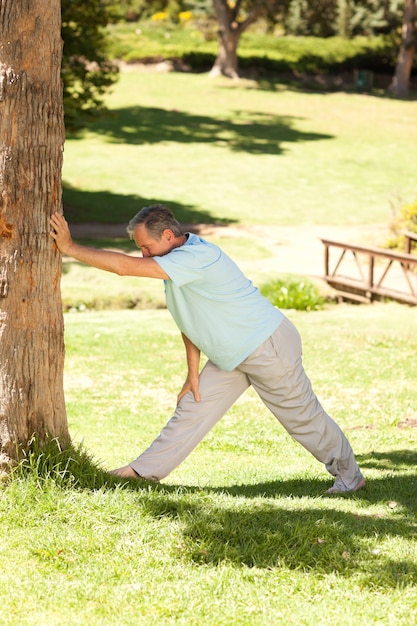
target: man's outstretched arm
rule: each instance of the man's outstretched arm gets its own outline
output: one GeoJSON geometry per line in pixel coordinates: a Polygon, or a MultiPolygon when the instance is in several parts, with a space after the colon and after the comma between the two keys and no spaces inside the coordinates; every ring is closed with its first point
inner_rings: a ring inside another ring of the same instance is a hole
{"type": "Polygon", "coordinates": [[[79,261],[100,269],[118,274],[122,276],[137,276],[164,279],[168,279],[168,276],[154,259],[150,258],[135,257],[122,253],[103,250],[80,245],[73,242],[67,222],[63,216],[56,212],[50,217],[51,230],[50,234],[61,252],[79,261]]]}

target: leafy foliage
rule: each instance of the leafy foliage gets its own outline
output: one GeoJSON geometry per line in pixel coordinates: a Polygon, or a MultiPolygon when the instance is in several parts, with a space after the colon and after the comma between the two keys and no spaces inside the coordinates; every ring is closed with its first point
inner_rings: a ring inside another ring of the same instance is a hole
{"type": "Polygon", "coordinates": [[[307,311],[319,310],[323,308],[325,300],[321,295],[316,285],[309,280],[303,277],[290,277],[278,279],[264,285],[261,289],[261,293],[271,301],[274,306],[283,309],[291,309],[307,311]]]}
{"type": "Polygon", "coordinates": [[[403,231],[407,231],[417,234],[417,199],[413,202],[404,204],[395,212],[393,220],[391,224],[391,229],[394,236],[389,239],[386,245],[391,248],[396,248],[402,250],[404,249],[404,236],[402,235],[403,231]]]}
{"type": "Polygon", "coordinates": [[[297,35],[310,35],[322,37],[327,37],[337,35],[345,36],[387,34],[400,27],[404,0],[292,0],[284,21],[286,33],[297,35]]]}
{"type": "MultiPolygon", "coordinates": [[[[386,37],[357,37],[350,39],[339,37],[324,38],[312,37],[276,37],[257,31],[249,31],[244,34],[239,45],[239,65],[243,72],[255,72],[261,76],[272,76],[282,73],[318,73],[322,72],[337,73],[354,69],[364,69],[380,72],[391,73],[395,64],[396,46],[386,37]]],[[[137,24],[120,24],[111,26],[110,49],[112,56],[128,62],[134,62],[143,59],[171,59],[176,62],[181,61],[193,71],[208,71],[212,66],[217,52],[217,42],[213,39],[205,37],[198,26],[192,24],[182,28],[167,24],[161,24],[144,21],[140,23],[140,34],[137,35],[137,24]]]]}
{"type": "MultiPolygon", "coordinates": [[[[243,21],[254,8],[271,28],[282,23],[287,34],[327,37],[337,35],[348,37],[362,35],[388,34],[400,27],[405,0],[265,0],[259,1],[243,0],[237,9],[238,20],[243,21]]],[[[119,0],[115,7],[119,18],[137,20],[147,18],[157,11],[165,11],[170,19],[178,22],[178,12],[191,10],[195,17],[203,13],[214,20],[213,4],[212,0],[119,0]]]]}
{"type": "Polygon", "coordinates": [[[417,233],[417,200],[413,203],[404,205],[400,212],[400,219],[403,224],[405,229],[409,230],[409,231],[417,233]]]}
{"type": "Polygon", "coordinates": [[[348,6],[351,18],[351,35],[364,34],[388,34],[393,32],[401,26],[404,4],[404,0],[345,0],[344,4],[348,6]]]}
{"type": "Polygon", "coordinates": [[[105,29],[113,14],[110,6],[100,0],[91,0],[86,3],[81,3],[76,0],[62,0],[62,36],[64,44],[62,68],[63,94],[66,127],[70,128],[81,124],[81,117],[89,116],[103,110],[103,97],[107,90],[117,80],[118,68],[114,61],[110,60],[108,56],[107,37],[105,29]]]}
{"type": "MultiPolygon", "coordinates": [[[[402,22],[403,0],[303,0],[263,0],[259,2],[243,0],[226,12],[228,19],[239,26],[247,39],[248,33],[246,29],[250,23],[258,22],[257,27],[251,29],[250,35],[266,30],[270,37],[258,55],[254,53],[252,63],[247,64],[243,38],[239,43],[239,66],[246,70],[254,66],[263,73],[297,71],[304,73],[337,72],[363,68],[377,72],[388,73],[393,71],[399,43],[398,38],[402,22]],[[321,62],[321,42],[316,46],[320,52],[305,54],[300,66],[294,67],[279,61],[271,61],[271,48],[275,48],[275,40],[286,39],[289,35],[308,36],[315,38],[334,38],[355,39],[359,37],[380,37],[384,46],[378,45],[377,59],[370,49],[347,65],[321,62]],[[272,36],[277,32],[286,34],[285,38],[272,36]]],[[[136,41],[112,42],[113,55],[129,62],[147,57],[159,58],[154,52],[145,53],[143,48],[146,38],[146,18],[155,17],[156,10],[162,19],[150,21],[154,27],[162,26],[164,39],[162,57],[181,59],[183,63],[195,71],[208,71],[219,59],[219,49],[217,43],[217,31],[227,30],[226,24],[217,24],[213,10],[213,3],[209,0],[156,0],[145,3],[141,0],[124,0],[116,4],[116,14],[118,19],[130,21],[140,19],[140,29],[135,26],[136,41]],[[191,32],[193,40],[186,51],[175,53],[172,49],[178,40],[178,34],[171,29],[181,21],[180,14],[185,11],[192,17],[184,30],[191,32]],[[211,49],[203,48],[205,44],[211,45],[211,49]]]]}
{"type": "Polygon", "coordinates": [[[195,16],[202,13],[213,15],[213,7],[212,0],[119,0],[114,7],[114,13],[118,19],[125,19],[128,21],[136,21],[148,18],[158,12],[166,12],[168,18],[174,22],[178,22],[178,16],[180,12],[187,11],[192,11],[195,16]]]}
{"type": "Polygon", "coordinates": [[[308,0],[294,0],[291,4],[285,22],[286,32],[290,34],[301,35],[311,35],[321,37],[327,37],[334,34],[334,27],[337,17],[337,4],[335,0],[319,0],[315,3],[308,0]]]}

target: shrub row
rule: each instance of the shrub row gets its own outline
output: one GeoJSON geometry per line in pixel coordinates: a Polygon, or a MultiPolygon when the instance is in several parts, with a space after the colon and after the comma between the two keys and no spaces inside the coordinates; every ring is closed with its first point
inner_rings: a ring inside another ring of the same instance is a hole
{"type": "MultiPolygon", "coordinates": [[[[240,69],[244,72],[256,72],[260,75],[276,75],[290,73],[317,74],[322,73],[335,74],[355,70],[368,70],[377,73],[392,73],[396,64],[397,50],[396,45],[389,36],[365,37],[357,37],[350,40],[339,37],[326,38],[308,37],[286,37],[248,32],[242,36],[238,50],[240,69]]],[[[113,57],[130,63],[153,59],[175,60],[195,72],[208,71],[213,65],[217,52],[217,43],[215,38],[206,38],[203,33],[194,28],[175,27],[165,24],[136,23],[110,26],[110,53],[113,57]]]]}

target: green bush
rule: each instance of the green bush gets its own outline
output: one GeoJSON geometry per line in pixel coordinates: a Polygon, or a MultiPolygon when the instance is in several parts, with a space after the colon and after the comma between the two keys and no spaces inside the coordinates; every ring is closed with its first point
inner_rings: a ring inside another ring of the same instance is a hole
{"type": "Polygon", "coordinates": [[[408,231],[413,233],[417,233],[417,200],[412,203],[405,204],[395,213],[394,218],[391,224],[391,230],[393,235],[386,244],[388,248],[404,250],[404,237],[402,234],[403,231],[408,231]]]}
{"type": "Polygon", "coordinates": [[[399,227],[403,230],[407,230],[412,232],[417,233],[417,200],[413,203],[404,205],[400,210],[398,216],[398,221],[399,227]]]}
{"type": "MultiPolygon", "coordinates": [[[[395,66],[397,47],[389,37],[356,37],[350,40],[339,37],[324,38],[310,37],[278,37],[273,35],[249,31],[242,36],[238,49],[239,67],[245,72],[255,71],[259,74],[272,76],[285,73],[307,73],[311,74],[328,73],[334,74],[355,69],[363,69],[390,74],[395,66]]],[[[218,51],[216,37],[207,37],[207,29],[199,28],[197,23],[190,23],[186,25],[175,25],[171,22],[153,23],[147,20],[134,23],[113,24],[108,27],[111,46],[111,56],[127,62],[133,62],[152,59],[180,59],[193,71],[209,71],[213,64],[218,51]]]]}
{"type": "Polygon", "coordinates": [[[316,285],[311,281],[303,277],[288,277],[273,280],[261,287],[261,293],[270,300],[273,305],[282,309],[291,309],[308,311],[321,310],[325,302],[325,298],[320,293],[316,285]]]}

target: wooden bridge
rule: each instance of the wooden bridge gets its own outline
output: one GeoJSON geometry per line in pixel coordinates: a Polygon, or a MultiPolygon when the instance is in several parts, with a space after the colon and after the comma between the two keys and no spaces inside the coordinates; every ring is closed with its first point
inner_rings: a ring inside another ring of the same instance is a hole
{"type": "Polygon", "coordinates": [[[374,300],[391,299],[412,305],[417,305],[417,256],[411,254],[413,245],[417,242],[417,233],[404,232],[406,253],[400,253],[380,248],[371,248],[324,239],[320,239],[325,247],[325,279],[329,285],[333,287],[341,298],[348,300],[362,302],[370,302],[374,300]]]}

